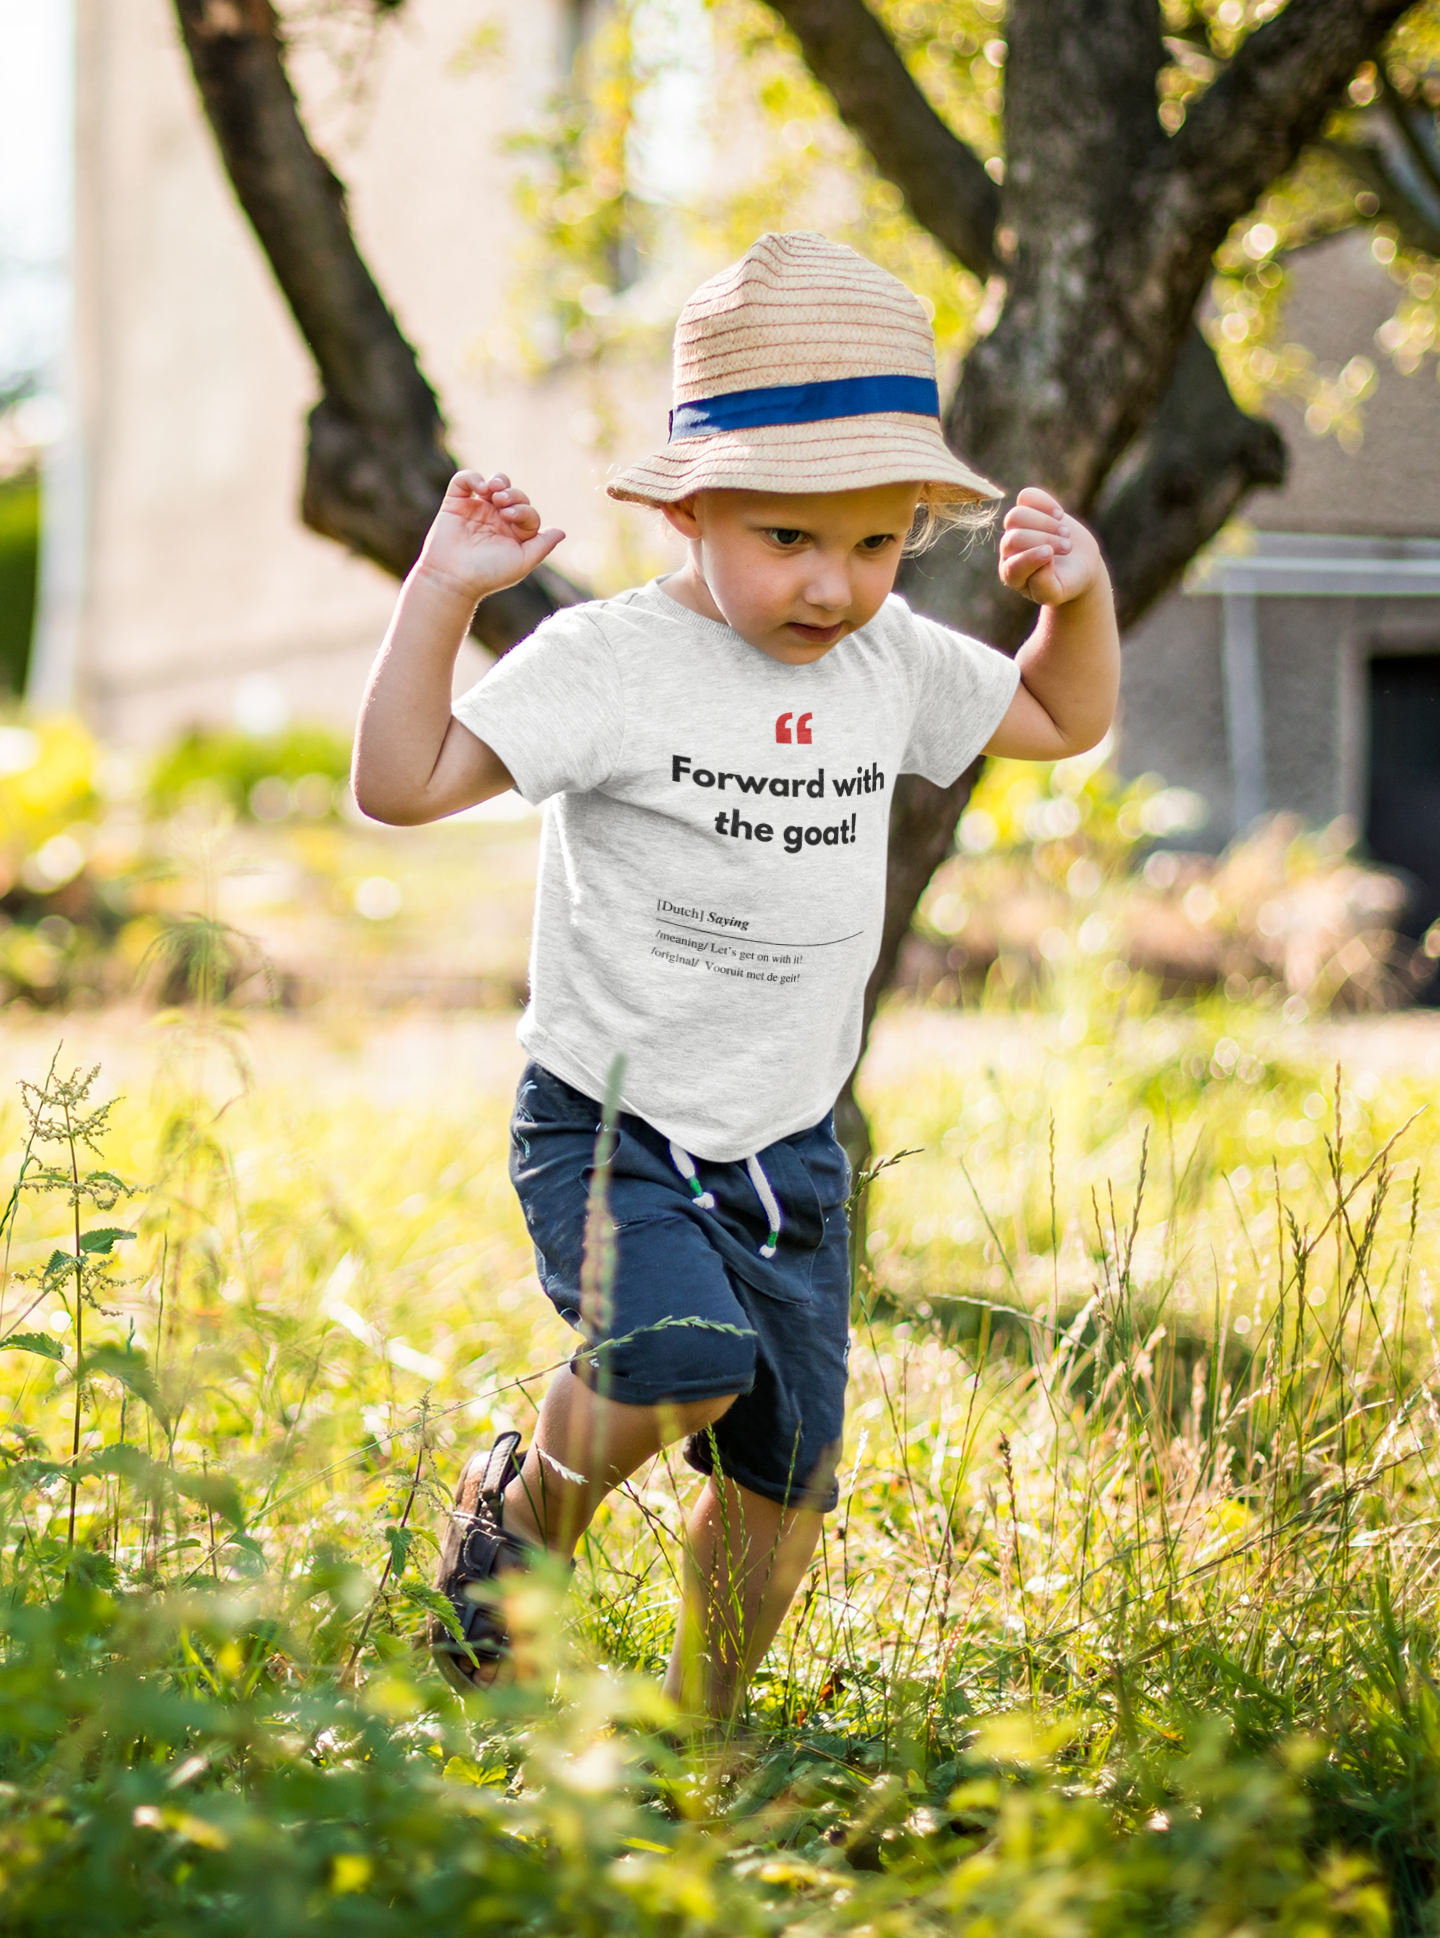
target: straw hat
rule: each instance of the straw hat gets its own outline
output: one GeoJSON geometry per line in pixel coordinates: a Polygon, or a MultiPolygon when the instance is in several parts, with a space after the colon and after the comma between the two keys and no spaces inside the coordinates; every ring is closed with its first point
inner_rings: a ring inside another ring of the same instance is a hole
{"type": "Polygon", "coordinates": [[[931,503],[997,499],[1004,494],[950,452],[941,430],[932,328],[920,302],[899,280],[847,247],[812,232],[762,235],[741,260],[703,284],[686,303],[676,327],[670,441],[664,449],[621,471],[606,486],[610,497],[641,503],[673,503],[707,487],[789,492],[835,491],[918,480],[931,503]]]}

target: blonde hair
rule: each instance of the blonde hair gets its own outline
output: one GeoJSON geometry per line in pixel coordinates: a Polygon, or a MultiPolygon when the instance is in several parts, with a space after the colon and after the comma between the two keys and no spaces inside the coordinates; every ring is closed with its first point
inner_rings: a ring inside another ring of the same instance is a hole
{"type": "Polygon", "coordinates": [[[976,498],[930,497],[931,486],[923,486],[912,527],[904,545],[904,556],[913,556],[927,550],[950,531],[963,531],[977,536],[992,527],[999,514],[998,502],[976,498]]]}

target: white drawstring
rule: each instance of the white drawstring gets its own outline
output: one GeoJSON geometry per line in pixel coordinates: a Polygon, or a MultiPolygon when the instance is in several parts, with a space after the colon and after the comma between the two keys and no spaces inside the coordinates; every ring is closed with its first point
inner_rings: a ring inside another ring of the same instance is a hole
{"type": "Polygon", "coordinates": [[[761,1257],[774,1257],[782,1224],[780,1207],[757,1157],[752,1155],[746,1159],[747,1172],[769,1220],[770,1226],[768,1242],[759,1248],[761,1257]]]}
{"type": "Polygon", "coordinates": [[[712,1194],[703,1190],[697,1177],[694,1165],[688,1153],[674,1141],[670,1139],[669,1148],[672,1161],[677,1171],[688,1184],[695,1202],[700,1208],[710,1210],[715,1208],[715,1200],[712,1194]]]}
{"type": "MultiPolygon", "coordinates": [[[[760,1256],[768,1259],[775,1255],[783,1222],[779,1204],[757,1157],[752,1155],[745,1160],[746,1170],[769,1222],[768,1241],[757,1249],[760,1256]]],[[[691,1156],[675,1140],[669,1140],[669,1150],[674,1167],[687,1184],[698,1208],[709,1210],[715,1209],[714,1195],[701,1187],[691,1156]]]]}

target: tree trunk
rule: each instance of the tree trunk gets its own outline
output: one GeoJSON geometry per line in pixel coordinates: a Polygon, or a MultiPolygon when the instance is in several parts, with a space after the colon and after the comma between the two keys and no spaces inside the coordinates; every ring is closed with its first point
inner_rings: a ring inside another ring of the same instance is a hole
{"type": "MultiPolygon", "coordinates": [[[[174,0],[183,41],[224,166],[316,365],[323,394],[311,412],[302,512],[306,524],[402,578],[413,562],[457,465],[449,452],[437,398],[354,242],[342,184],[308,139],[286,71],[278,24],[271,0],[174,0]]],[[[481,643],[499,652],[531,632],[550,612],[583,596],[562,574],[544,565],[525,581],[482,602],[472,629],[481,643]]]]}
{"type": "MultiPolygon", "coordinates": [[[[1188,561],[1226,523],[1253,487],[1281,485],[1287,464],[1284,444],[1273,424],[1244,415],[1231,397],[1211,351],[1198,330],[1190,331],[1170,387],[1147,432],[1114,475],[1115,488],[1097,508],[1093,522],[1109,563],[1121,627],[1133,625],[1176,582],[1188,561]]],[[[978,761],[946,790],[915,776],[900,776],[892,801],[885,911],[880,952],[866,991],[863,1041],[867,1041],[880,998],[892,981],[916,906],[935,870],[950,852],[955,828],[981,768],[978,761]]],[[[1002,588],[995,571],[993,543],[972,542],[936,570],[928,553],[908,562],[902,588],[914,604],[931,613],[944,599],[948,620],[1013,653],[1030,631],[1034,609],[1002,588]]],[[[837,1124],[854,1163],[864,1163],[870,1151],[868,1127],[854,1094],[854,1071],[837,1107],[837,1124]]]]}

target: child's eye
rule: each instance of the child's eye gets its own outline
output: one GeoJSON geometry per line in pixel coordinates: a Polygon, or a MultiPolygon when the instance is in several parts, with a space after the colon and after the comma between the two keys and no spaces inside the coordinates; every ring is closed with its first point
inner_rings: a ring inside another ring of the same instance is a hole
{"type": "Polygon", "coordinates": [[[894,534],[887,533],[872,535],[861,541],[860,550],[870,553],[877,553],[894,544],[896,539],[894,534]]]}
{"type": "Polygon", "coordinates": [[[765,534],[784,549],[792,549],[804,540],[805,534],[801,531],[785,528],[771,528],[765,534]]]}

